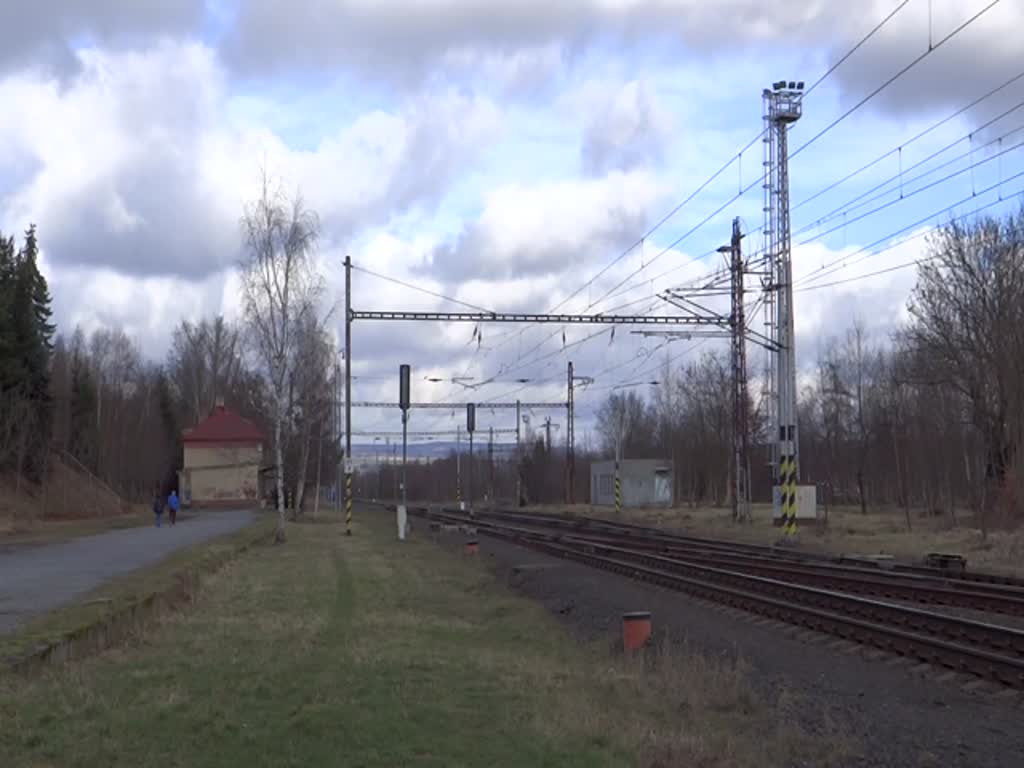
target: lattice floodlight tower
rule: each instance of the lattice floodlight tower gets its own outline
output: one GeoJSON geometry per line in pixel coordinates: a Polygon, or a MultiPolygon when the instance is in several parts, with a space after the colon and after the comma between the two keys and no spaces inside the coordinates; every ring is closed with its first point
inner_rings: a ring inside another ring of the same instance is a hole
{"type": "Polygon", "coordinates": [[[776,351],[771,356],[769,407],[774,436],[771,459],[774,478],[779,488],[778,494],[773,494],[777,512],[781,512],[783,529],[786,535],[796,534],[796,501],[799,460],[797,424],[796,364],[791,257],[790,202],[787,129],[802,116],[803,82],[778,81],[762,92],[765,108],[764,161],[764,179],[765,251],[769,264],[766,298],[769,333],[776,351]]]}

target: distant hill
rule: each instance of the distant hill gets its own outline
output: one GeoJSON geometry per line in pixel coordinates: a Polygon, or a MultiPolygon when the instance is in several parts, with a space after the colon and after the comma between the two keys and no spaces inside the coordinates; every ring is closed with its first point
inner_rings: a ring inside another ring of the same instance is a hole
{"type": "MultiPolygon", "coordinates": [[[[469,454],[469,445],[467,440],[463,440],[460,444],[454,441],[409,442],[407,449],[408,458],[420,461],[431,461],[446,458],[460,449],[465,456],[469,454]]],[[[352,445],[352,454],[358,465],[373,465],[376,456],[382,462],[386,461],[387,445],[380,443],[357,443],[352,445]]],[[[495,457],[510,454],[515,450],[515,443],[496,443],[493,448],[495,457]]],[[[487,453],[487,441],[485,437],[482,441],[474,440],[474,456],[485,457],[487,453]]],[[[397,440],[392,439],[391,448],[397,445],[397,458],[401,457],[401,438],[397,440]]]]}

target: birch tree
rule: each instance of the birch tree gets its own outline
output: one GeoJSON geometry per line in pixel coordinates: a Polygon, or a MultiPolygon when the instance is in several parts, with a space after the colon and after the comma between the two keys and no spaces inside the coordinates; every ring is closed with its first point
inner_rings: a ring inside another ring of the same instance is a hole
{"type": "Polygon", "coordinates": [[[322,282],[314,267],[313,259],[319,235],[319,221],[316,213],[306,208],[301,196],[289,197],[264,174],[261,181],[261,197],[246,207],[242,222],[246,242],[245,253],[240,266],[243,307],[251,343],[267,383],[271,419],[273,426],[278,519],[275,542],[285,542],[284,426],[287,416],[289,388],[299,346],[298,339],[306,318],[316,313],[322,282]]]}

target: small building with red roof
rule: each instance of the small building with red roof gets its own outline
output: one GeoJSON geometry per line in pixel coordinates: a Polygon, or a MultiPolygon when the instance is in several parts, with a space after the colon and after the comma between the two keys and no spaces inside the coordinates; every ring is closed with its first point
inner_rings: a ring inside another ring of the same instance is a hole
{"type": "Polygon", "coordinates": [[[266,436],[261,428],[218,402],[210,416],[193,428],[183,431],[184,458],[182,470],[179,474],[179,492],[185,505],[213,506],[256,505],[259,500],[259,476],[266,436]]]}

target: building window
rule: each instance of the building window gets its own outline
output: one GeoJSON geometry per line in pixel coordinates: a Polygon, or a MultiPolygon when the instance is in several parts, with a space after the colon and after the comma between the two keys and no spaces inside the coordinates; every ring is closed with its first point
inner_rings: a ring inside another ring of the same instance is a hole
{"type": "Polygon", "coordinates": [[[599,476],[599,493],[602,495],[608,495],[614,492],[613,476],[605,474],[599,476]]]}

